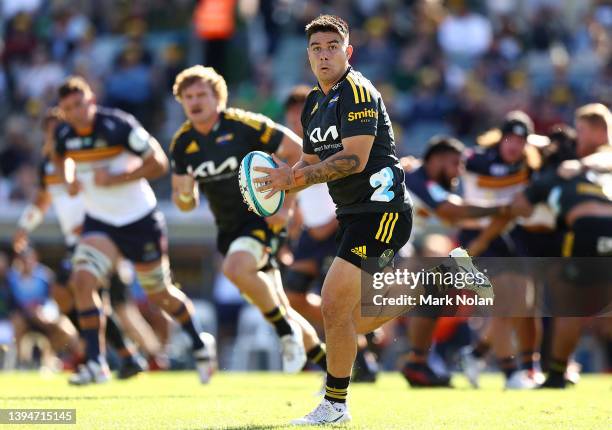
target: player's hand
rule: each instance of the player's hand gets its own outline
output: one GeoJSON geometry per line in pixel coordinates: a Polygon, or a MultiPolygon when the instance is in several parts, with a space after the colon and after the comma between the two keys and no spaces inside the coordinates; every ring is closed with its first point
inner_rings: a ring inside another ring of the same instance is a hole
{"type": "Polygon", "coordinates": [[[82,186],[81,182],[76,179],[74,181],[66,184],[67,191],[70,196],[75,196],[81,192],[82,190],[82,186]]]}
{"type": "Polygon", "coordinates": [[[561,163],[557,170],[558,175],[564,179],[568,180],[573,178],[581,173],[582,173],[584,167],[580,160],[566,160],[561,163]]]}
{"type": "Polygon", "coordinates": [[[405,172],[409,172],[415,169],[421,165],[421,164],[420,160],[419,160],[413,156],[409,155],[401,158],[400,163],[402,167],[405,172]]]}
{"type": "Polygon", "coordinates": [[[268,199],[278,192],[284,190],[289,190],[295,186],[295,180],[291,166],[281,160],[274,154],[271,155],[278,166],[277,168],[259,167],[254,167],[253,170],[264,173],[268,175],[256,178],[252,181],[256,184],[256,191],[261,192],[270,191],[264,198],[268,199]]]}
{"type": "Polygon", "coordinates": [[[290,216],[290,209],[283,207],[278,212],[271,216],[265,218],[265,220],[269,226],[272,231],[276,232],[282,230],[288,223],[290,216]]]}
{"type": "Polygon", "coordinates": [[[19,254],[27,248],[29,241],[28,234],[26,230],[19,228],[15,233],[13,239],[13,249],[15,253],[19,254]]]}

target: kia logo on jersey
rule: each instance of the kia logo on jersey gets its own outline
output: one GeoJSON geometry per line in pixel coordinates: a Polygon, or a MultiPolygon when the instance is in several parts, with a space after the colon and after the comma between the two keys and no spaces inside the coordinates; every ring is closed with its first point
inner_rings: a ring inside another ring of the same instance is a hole
{"type": "Polygon", "coordinates": [[[310,134],[309,137],[312,142],[317,143],[321,142],[326,141],[329,135],[331,134],[332,140],[336,140],[339,136],[336,126],[335,125],[329,127],[321,137],[321,128],[319,127],[315,128],[310,134]]]}
{"type": "Polygon", "coordinates": [[[188,166],[188,173],[192,175],[196,178],[199,177],[206,178],[206,177],[218,175],[222,173],[227,170],[233,171],[237,170],[239,165],[238,161],[236,157],[233,156],[223,161],[219,166],[215,165],[214,161],[210,160],[202,163],[196,168],[194,169],[190,166],[188,166]]]}

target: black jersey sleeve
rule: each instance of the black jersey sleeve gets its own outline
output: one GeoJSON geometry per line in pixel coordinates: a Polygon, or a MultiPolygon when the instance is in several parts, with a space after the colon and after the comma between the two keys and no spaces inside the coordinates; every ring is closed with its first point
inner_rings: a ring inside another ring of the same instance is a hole
{"type": "Polygon", "coordinates": [[[340,135],[344,138],[360,135],[367,135],[376,136],[379,117],[378,100],[378,94],[370,84],[356,75],[348,74],[342,88],[339,101],[338,114],[340,126],[340,135]]]}
{"type": "Polygon", "coordinates": [[[314,105],[313,103],[316,98],[316,92],[319,91],[315,88],[311,92],[307,98],[302,111],[301,116],[301,123],[304,136],[303,138],[302,145],[303,151],[304,153],[313,155],[315,152],[307,132],[309,125],[310,119],[314,110],[314,105]]]}
{"type": "Polygon", "coordinates": [[[183,142],[185,136],[184,132],[185,124],[175,134],[170,145],[169,151],[169,155],[172,173],[179,175],[183,175],[187,174],[187,166],[185,158],[185,148],[183,142]]]}
{"type": "Polygon", "coordinates": [[[530,183],[524,191],[524,193],[528,201],[532,204],[546,202],[551,191],[554,187],[560,183],[560,179],[554,171],[547,174],[542,175],[530,183]]]}

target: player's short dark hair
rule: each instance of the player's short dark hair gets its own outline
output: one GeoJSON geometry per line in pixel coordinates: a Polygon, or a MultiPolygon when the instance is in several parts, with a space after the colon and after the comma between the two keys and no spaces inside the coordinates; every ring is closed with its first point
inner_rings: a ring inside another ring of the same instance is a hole
{"type": "Polygon", "coordinates": [[[576,151],[576,143],[577,135],[575,129],[566,124],[555,124],[550,129],[548,135],[551,145],[549,145],[552,149],[544,153],[545,162],[550,165],[558,165],[565,160],[577,158],[576,151]]]}
{"type": "Polygon", "coordinates": [[[434,155],[445,153],[453,153],[462,154],[465,148],[464,144],[459,140],[453,137],[444,135],[436,135],[429,140],[426,148],[423,155],[423,160],[426,162],[434,155]]]}
{"type": "Polygon", "coordinates": [[[294,106],[303,106],[311,89],[308,85],[296,85],[291,91],[285,101],[284,105],[285,111],[294,106]]]}
{"type": "Polygon", "coordinates": [[[75,93],[81,93],[87,96],[93,94],[92,90],[90,86],[85,79],[79,76],[74,76],[74,75],[66,78],[63,82],[58,89],[58,95],[59,101],[66,97],[75,93]]]}
{"type": "Polygon", "coordinates": [[[308,42],[313,34],[321,32],[331,32],[339,34],[345,42],[349,40],[349,25],[340,17],[333,15],[320,15],[309,23],[307,24],[305,28],[307,38],[308,42]]]}

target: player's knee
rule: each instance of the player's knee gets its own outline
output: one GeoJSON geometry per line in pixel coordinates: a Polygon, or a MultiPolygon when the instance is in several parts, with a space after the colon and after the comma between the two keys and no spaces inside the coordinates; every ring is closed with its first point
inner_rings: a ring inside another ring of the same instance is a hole
{"type": "Polygon", "coordinates": [[[168,261],[162,260],[159,265],[152,268],[142,269],[138,269],[136,273],[139,283],[147,295],[151,298],[167,290],[172,286],[170,269],[168,261]]]}
{"type": "Polygon", "coordinates": [[[96,247],[86,243],[80,243],[77,247],[72,258],[73,270],[73,274],[71,282],[72,286],[77,294],[80,289],[86,288],[94,288],[96,283],[103,285],[107,283],[109,274],[113,265],[112,260],[103,252],[96,247]]]}
{"type": "Polygon", "coordinates": [[[251,237],[239,237],[231,243],[223,264],[223,271],[226,276],[235,283],[246,277],[250,276],[265,267],[268,262],[269,255],[265,245],[251,237]]]}
{"type": "Polygon", "coordinates": [[[330,324],[339,324],[343,322],[349,321],[351,318],[351,312],[347,312],[345,308],[346,306],[342,297],[330,297],[330,295],[323,295],[321,303],[321,310],[326,327],[330,324]]]}

